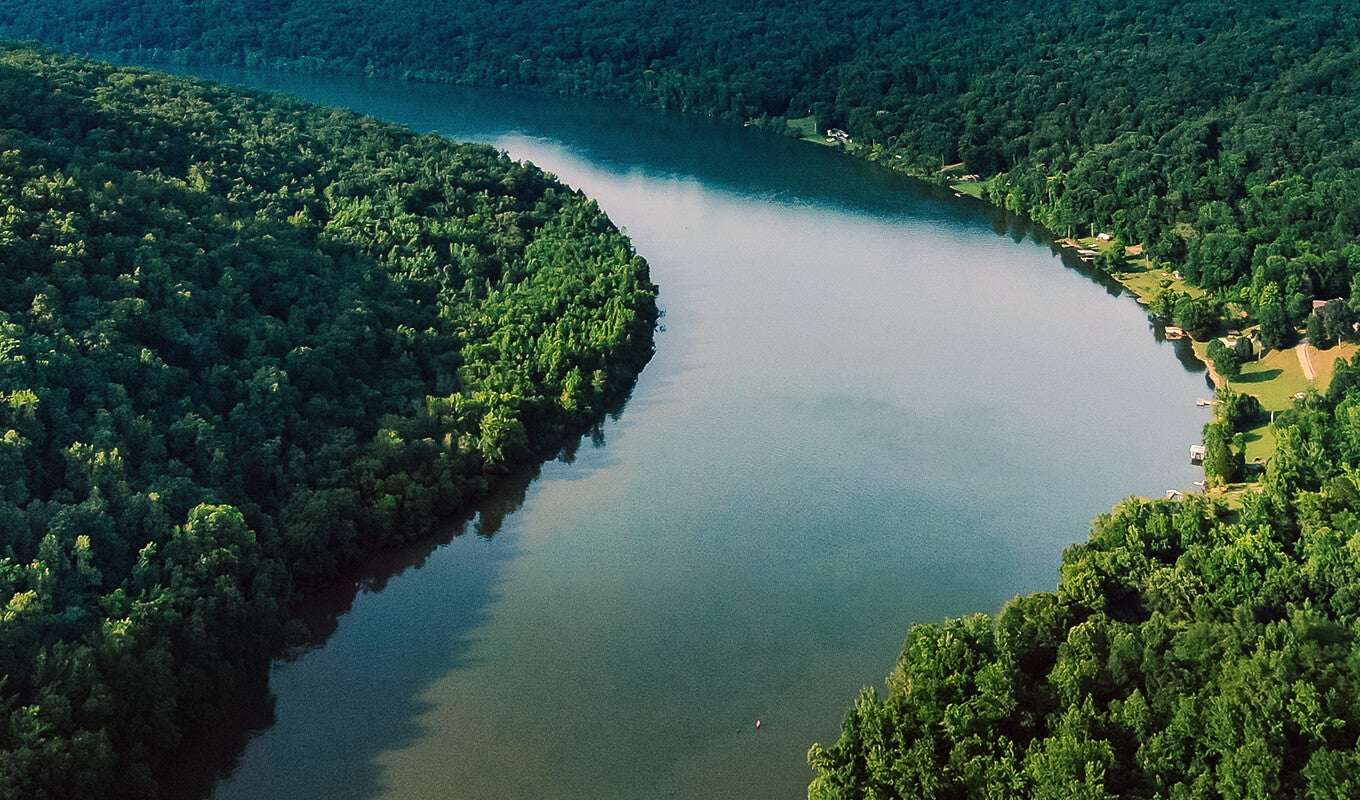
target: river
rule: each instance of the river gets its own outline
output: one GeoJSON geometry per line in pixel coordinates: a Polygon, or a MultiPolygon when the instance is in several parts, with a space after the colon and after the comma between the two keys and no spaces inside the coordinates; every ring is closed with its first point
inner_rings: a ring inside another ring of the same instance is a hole
{"type": "Polygon", "coordinates": [[[486,142],[545,168],[596,199],[650,262],[665,314],[654,357],[625,407],[572,455],[509,487],[456,534],[409,553],[378,556],[320,612],[329,635],[271,667],[268,696],[243,712],[242,727],[189,785],[216,798],[564,800],[801,798],[811,775],[804,756],[812,741],[834,742],[844,711],[862,686],[882,683],[912,623],[997,609],[1015,594],[1055,588],[1061,549],[1085,536],[1091,519],[1131,493],[1159,497],[1200,477],[1186,457],[1208,415],[1194,400],[1207,392],[1203,375],[1187,371],[1136,304],[1064,261],[1042,234],[969,198],[956,198],[829,149],[731,125],[581,100],[366,80],[200,70],[202,75],[276,89],[461,139],[486,142]]]}

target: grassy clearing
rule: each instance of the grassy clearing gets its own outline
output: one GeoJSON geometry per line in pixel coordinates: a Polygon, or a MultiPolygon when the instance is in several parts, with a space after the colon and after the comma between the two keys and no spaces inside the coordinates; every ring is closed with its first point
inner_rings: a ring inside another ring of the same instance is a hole
{"type": "Polygon", "coordinates": [[[1311,360],[1316,374],[1315,385],[1322,391],[1329,387],[1335,370],[1335,363],[1338,358],[1348,361],[1360,350],[1360,345],[1349,343],[1343,343],[1324,351],[1320,351],[1310,348],[1311,360]]]}
{"type": "Polygon", "coordinates": [[[1264,462],[1268,460],[1274,451],[1275,443],[1274,431],[1268,422],[1250,430],[1243,434],[1245,446],[1244,451],[1245,460],[1250,464],[1259,458],[1264,462]]]}
{"type": "MultiPolygon", "coordinates": [[[[1266,351],[1260,359],[1243,365],[1241,377],[1228,383],[1236,391],[1257,395],[1266,411],[1281,411],[1293,407],[1295,394],[1306,391],[1315,385],[1304,376],[1296,352],[1292,348],[1279,351],[1266,351]]],[[[1325,390],[1325,385],[1319,388],[1325,390]]]]}
{"type": "MultiPolygon", "coordinates": [[[[1240,377],[1226,384],[1236,391],[1257,396],[1266,412],[1279,412],[1293,407],[1295,393],[1307,391],[1312,385],[1304,376],[1293,348],[1279,351],[1267,351],[1257,360],[1244,365],[1240,377]]],[[[1257,458],[1268,459],[1273,452],[1275,443],[1268,417],[1263,423],[1244,433],[1246,461],[1250,462],[1257,458]]],[[[1196,355],[1205,361],[1205,343],[1195,343],[1196,355]]]]}
{"type": "Polygon", "coordinates": [[[984,195],[985,187],[985,183],[970,181],[951,184],[951,188],[957,192],[970,195],[977,198],[982,199],[984,195]]]}
{"type": "MultiPolygon", "coordinates": [[[[1175,278],[1173,271],[1159,267],[1155,262],[1149,268],[1142,257],[1130,261],[1130,269],[1114,274],[1114,278],[1135,294],[1141,300],[1146,301],[1166,287],[1178,292],[1198,298],[1206,294],[1205,290],[1191,285],[1183,280],[1175,278]]],[[[1083,243],[1081,247],[1090,247],[1083,243]]]]}
{"type": "MultiPolygon", "coordinates": [[[[1126,268],[1112,276],[1136,295],[1139,300],[1146,301],[1165,288],[1197,298],[1204,297],[1208,293],[1201,288],[1192,285],[1177,277],[1173,268],[1152,260],[1149,256],[1141,254],[1126,257],[1126,268]]],[[[1107,250],[1116,245],[1096,238],[1087,237],[1075,240],[1079,247],[1100,251],[1107,250]]]]}
{"type": "Polygon", "coordinates": [[[808,139],[821,139],[816,124],[816,120],[814,116],[810,115],[802,118],[787,120],[787,129],[794,132],[801,138],[808,139]]]}
{"type": "Polygon", "coordinates": [[[1242,510],[1245,496],[1248,492],[1259,493],[1263,490],[1259,484],[1243,483],[1234,483],[1215,489],[1211,492],[1215,498],[1223,502],[1230,511],[1237,512],[1242,510]]]}
{"type": "MultiPolygon", "coordinates": [[[[1267,412],[1279,412],[1292,408],[1297,394],[1313,389],[1324,393],[1330,384],[1336,359],[1350,359],[1360,348],[1354,344],[1342,344],[1324,351],[1308,347],[1316,375],[1313,381],[1306,379],[1294,348],[1265,352],[1260,359],[1244,365],[1240,377],[1227,383],[1236,392],[1256,395],[1267,412]]],[[[1275,441],[1268,420],[1261,425],[1245,433],[1246,458],[1249,462],[1256,458],[1268,459],[1273,451],[1275,441]]],[[[1206,344],[1194,343],[1196,355],[1204,360],[1206,344]]]]}

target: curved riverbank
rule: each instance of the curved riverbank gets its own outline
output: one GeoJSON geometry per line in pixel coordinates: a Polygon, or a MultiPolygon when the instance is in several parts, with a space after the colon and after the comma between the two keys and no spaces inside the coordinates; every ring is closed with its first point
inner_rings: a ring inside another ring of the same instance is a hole
{"type": "Polygon", "coordinates": [[[652,352],[656,289],[626,238],[593,203],[541,172],[484,146],[458,144],[341,111],[165,74],[112,66],[29,47],[0,47],[0,161],[0,255],[9,279],[0,286],[0,351],[6,390],[0,399],[0,596],[6,604],[0,631],[0,702],[18,722],[0,729],[0,796],[67,798],[154,796],[154,767],[187,731],[220,721],[226,699],[258,689],[249,677],[291,626],[289,607],[367,553],[427,535],[443,517],[485,493],[490,478],[559,450],[625,395],[652,352]]]}
{"type": "Polygon", "coordinates": [[[1056,553],[1085,535],[1091,518],[1134,491],[1155,495],[1198,479],[1184,452],[1209,414],[1193,405],[1204,379],[1167,357],[1174,345],[1149,339],[1147,318],[1096,276],[1068,268],[1026,223],[857,160],[749,128],[572,99],[362,80],[218,73],[460,138],[480,140],[541,166],[598,200],[646,257],[662,292],[666,329],[626,408],[568,461],[548,463],[494,537],[460,536],[354,598],[324,645],[272,667],[272,725],[250,738],[231,776],[215,789],[219,800],[281,793],[299,798],[408,798],[453,788],[477,798],[741,798],[805,794],[807,744],[835,736],[848,697],[881,679],[911,624],[997,607],[1016,593],[1054,586],[1056,553]]]}

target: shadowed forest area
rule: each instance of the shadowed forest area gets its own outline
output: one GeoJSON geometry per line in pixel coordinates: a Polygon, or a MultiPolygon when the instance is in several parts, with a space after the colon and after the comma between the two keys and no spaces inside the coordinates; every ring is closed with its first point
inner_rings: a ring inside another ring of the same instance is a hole
{"type": "Polygon", "coordinates": [[[420,538],[485,492],[491,478],[550,455],[582,433],[628,390],[651,353],[656,293],[645,263],[591,200],[485,146],[459,145],[337,110],[26,49],[0,50],[0,401],[0,711],[0,797],[150,796],[157,759],[179,743],[187,726],[208,723],[281,640],[294,599],[331,579],[364,551],[420,538]]]}

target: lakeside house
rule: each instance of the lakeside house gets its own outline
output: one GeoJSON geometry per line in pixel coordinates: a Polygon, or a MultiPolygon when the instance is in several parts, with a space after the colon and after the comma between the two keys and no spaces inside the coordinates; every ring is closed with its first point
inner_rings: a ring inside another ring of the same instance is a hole
{"type": "Polygon", "coordinates": [[[849,144],[853,141],[846,131],[838,128],[831,128],[826,131],[827,141],[844,144],[849,144]]]}
{"type": "Polygon", "coordinates": [[[1192,463],[1200,463],[1204,461],[1206,454],[1206,446],[1202,444],[1190,446],[1189,450],[1192,463]]]}
{"type": "Polygon", "coordinates": [[[1178,340],[1186,337],[1186,332],[1182,328],[1174,326],[1164,326],[1164,335],[1167,340],[1178,340]]]}

